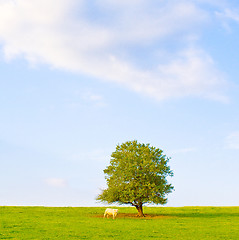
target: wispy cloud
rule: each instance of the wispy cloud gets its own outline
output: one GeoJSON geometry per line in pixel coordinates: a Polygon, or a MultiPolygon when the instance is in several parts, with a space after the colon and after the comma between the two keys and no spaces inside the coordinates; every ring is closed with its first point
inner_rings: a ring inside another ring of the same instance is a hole
{"type": "Polygon", "coordinates": [[[82,107],[85,106],[99,107],[100,108],[107,106],[107,104],[102,94],[100,94],[89,89],[80,89],[82,90],[77,90],[72,94],[73,96],[74,97],[70,99],[66,99],[65,107],[72,109],[77,109],[82,107]]]}
{"type": "Polygon", "coordinates": [[[190,148],[182,148],[173,150],[171,153],[174,154],[182,153],[183,154],[197,151],[197,149],[195,148],[188,147],[190,148]]]}
{"type": "Polygon", "coordinates": [[[239,23],[239,9],[237,8],[231,8],[225,7],[227,8],[224,8],[220,11],[216,11],[215,13],[217,17],[221,20],[222,25],[224,28],[228,33],[232,33],[232,31],[233,31],[231,26],[231,22],[239,23]]]}
{"type": "Polygon", "coordinates": [[[175,97],[195,96],[220,100],[225,100],[222,90],[225,82],[221,74],[210,55],[199,47],[193,39],[197,39],[198,29],[202,28],[208,21],[209,13],[194,2],[181,0],[167,2],[161,1],[156,3],[152,0],[128,1],[120,1],[98,0],[91,3],[85,0],[78,1],[74,0],[17,0],[13,1],[0,0],[0,39],[6,59],[10,60],[20,56],[26,59],[31,64],[45,63],[55,68],[87,74],[102,80],[116,83],[144,95],[160,100],[175,97]],[[167,48],[165,43],[170,43],[173,47],[167,48]],[[163,50],[164,54],[155,54],[163,50]],[[137,54],[143,54],[140,59],[137,54]]]}
{"type": "Polygon", "coordinates": [[[239,150],[239,131],[235,131],[237,132],[234,132],[228,135],[226,139],[226,148],[230,149],[239,150]]]}
{"type": "Polygon", "coordinates": [[[87,91],[85,92],[81,95],[81,96],[83,100],[92,104],[95,106],[102,107],[106,106],[106,104],[103,96],[99,94],[95,93],[91,91],[87,91]]]}
{"type": "Polygon", "coordinates": [[[50,186],[53,187],[61,188],[65,188],[67,185],[67,181],[65,179],[59,178],[47,178],[49,179],[45,179],[45,183],[50,186]]]}
{"type": "Polygon", "coordinates": [[[231,9],[227,8],[222,12],[216,12],[217,15],[222,18],[230,20],[233,20],[239,23],[239,9],[231,9]]]}

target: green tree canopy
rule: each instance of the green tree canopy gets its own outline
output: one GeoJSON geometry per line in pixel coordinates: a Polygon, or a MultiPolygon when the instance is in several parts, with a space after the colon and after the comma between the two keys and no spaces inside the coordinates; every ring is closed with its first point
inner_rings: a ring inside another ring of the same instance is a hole
{"type": "Polygon", "coordinates": [[[165,204],[167,201],[166,195],[173,191],[173,186],[167,182],[167,176],[173,176],[173,173],[168,165],[169,158],[164,155],[162,150],[151,146],[148,144],[142,144],[135,141],[128,141],[120,145],[116,145],[116,149],[112,154],[110,164],[104,171],[107,182],[108,188],[102,191],[102,193],[98,195],[97,200],[104,202],[110,203],[129,204],[136,207],[139,216],[143,216],[143,205],[147,203],[161,204],[165,204]]]}

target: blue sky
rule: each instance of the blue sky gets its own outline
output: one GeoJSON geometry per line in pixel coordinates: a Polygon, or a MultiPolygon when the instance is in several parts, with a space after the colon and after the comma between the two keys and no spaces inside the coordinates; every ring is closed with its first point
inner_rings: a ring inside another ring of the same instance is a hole
{"type": "Polygon", "coordinates": [[[1,166],[0,183],[0,205],[88,206],[100,205],[95,200],[99,190],[106,187],[103,170],[109,164],[110,156],[117,144],[134,139],[162,149],[171,160],[169,164],[174,172],[174,177],[168,180],[175,186],[175,191],[169,197],[167,206],[211,205],[220,206],[238,205],[239,197],[238,183],[239,155],[239,52],[238,48],[239,36],[239,2],[230,0],[175,0],[168,1],[138,0],[124,1],[96,0],[92,1],[80,0],[0,0],[0,162],[1,166]]]}

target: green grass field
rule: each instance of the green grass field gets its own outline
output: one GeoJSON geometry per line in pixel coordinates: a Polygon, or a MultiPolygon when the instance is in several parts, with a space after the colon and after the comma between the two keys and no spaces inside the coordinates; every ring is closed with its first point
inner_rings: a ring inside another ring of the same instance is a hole
{"type": "Polygon", "coordinates": [[[144,211],[147,217],[145,218],[135,218],[136,210],[133,208],[118,207],[120,213],[115,220],[111,219],[103,218],[104,208],[70,208],[24,207],[0,207],[0,239],[14,239],[18,240],[27,239],[31,240],[38,239],[58,239],[62,240],[67,239],[119,239],[121,240],[128,239],[132,240],[137,239],[191,239],[220,239],[227,240],[232,239],[239,240],[239,207],[184,207],[180,208],[158,207],[145,207],[144,211]]]}

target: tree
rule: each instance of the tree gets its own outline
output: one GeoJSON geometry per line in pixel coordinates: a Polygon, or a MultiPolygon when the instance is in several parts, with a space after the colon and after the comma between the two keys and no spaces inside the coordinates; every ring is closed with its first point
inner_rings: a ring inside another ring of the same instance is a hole
{"type": "Polygon", "coordinates": [[[107,182],[108,188],[104,190],[98,195],[97,200],[110,203],[129,204],[135,207],[138,212],[138,216],[143,217],[143,205],[147,203],[161,204],[165,204],[167,201],[166,195],[172,191],[174,187],[167,182],[167,176],[173,176],[173,173],[168,165],[169,158],[164,155],[162,150],[151,146],[148,144],[142,144],[135,141],[128,141],[120,145],[116,145],[116,149],[111,156],[110,164],[104,171],[105,177],[107,182]]]}

